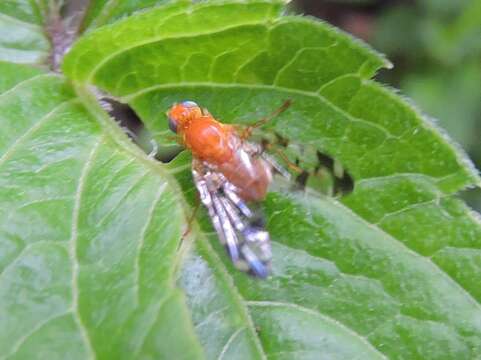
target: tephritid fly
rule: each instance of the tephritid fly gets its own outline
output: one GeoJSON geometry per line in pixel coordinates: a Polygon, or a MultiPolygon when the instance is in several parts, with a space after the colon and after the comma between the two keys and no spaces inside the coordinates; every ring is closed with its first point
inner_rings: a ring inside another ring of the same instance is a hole
{"type": "MultiPolygon", "coordinates": [[[[272,178],[272,172],[279,167],[263,150],[260,146],[247,141],[253,128],[260,125],[269,119],[264,119],[254,125],[241,130],[235,126],[220,123],[206,110],[191,101],[185,101],[172,106],[167,115],[170,129],[179,135],[179,141],[192,152],[193,158],[192,168],[193,178],[202,202],[207,209],[213,225],[221,242],[225,247],[235,267],[259,278],[265,278],[270,274],[271,252],[270,236],[265,228],[261,217],[251,210],[249,203],[262,201],[265,197],[272,178]]],[[[290,105],[287,101],[273,116],[283,111],[290,105]]]]}

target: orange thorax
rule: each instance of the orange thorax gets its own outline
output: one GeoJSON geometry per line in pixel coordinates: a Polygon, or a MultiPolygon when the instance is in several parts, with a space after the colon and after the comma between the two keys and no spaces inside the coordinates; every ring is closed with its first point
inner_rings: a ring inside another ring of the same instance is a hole
{"type": "Polygon", "coordinates": [[[210,116],[200,116],[188,121],[181,130],[182,139],[186,147],[190,149],[195,157],[201,160],[206,161],[214,165],[219,165],[230,160],[235,150],[236,142],[232,140],[237,136],[231,126],[221,124],[210,116]]]}
{"type": "Polygon", "coordinates": [[[201,115],[200,112],[195,111],[187,116],[180,122],[179,133],[185,146],[190,150],[195,158],[208,163],[221,173],[234,185],[240,189],[239,195],[246,201],[259,201],[265,198],[267,190],[272,178],[270,167],[265,162],[262,158],[250,156],[243,148],[242,141],[233,126],[223,124],[217,121],[210,115],[201,115]]]}

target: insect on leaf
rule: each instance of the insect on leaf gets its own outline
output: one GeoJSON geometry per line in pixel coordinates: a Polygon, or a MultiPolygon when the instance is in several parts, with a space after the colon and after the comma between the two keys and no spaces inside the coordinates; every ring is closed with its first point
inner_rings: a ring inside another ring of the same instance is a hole
{"type": "MultiPolygon", "coordinates": [[[[303,16],[283,16],[284,2],[261,0],[242,1],[173,2],[116,21],[107,13],[96,29],[93,14],[90,30],[77,41],[63,62],[64,75],[56,75],[13,64],[0,64],[0,215],[0,347],[7,357],[109,358],[262,359],[472,359],[481,352],[481,228],[479,218],[456,195],[460,190],[480,184],[477,172],[462,152],[406,99],[371,79],[380,68],[391,66],[385,58],[362,43],[324,23],[303,16]],[[317,150],[342,166],[353,179],[353,192],[339,199],[320,194],[307,183],[305,191],[295,191],[279,178],[262,206],[272,241],[272,276],[262,282],[235,270],[202,210],[186,238],[182,239],[196,197],[189,154],[184,152],[168,164],[160,164],[142,154],[98,105],[88,90],[92,84],[133,107],[161,146],[169,145],[164,136],[170,132],[165,113],[173,103],[191,99],[209,110],[219,121],[247,125],[275,111],[285,100],[292,100],[292,106],[261,129],[259,135],[276,133],[294,144],[291,155],[302,159],[304,148],[316,154],[317,150]]],[[[114,9],[104,1],[100,9],[114,9]]]]}
{"type": "MultiPolygon", "coordinates": [[[[471,356],[481,345],[479,334],[480,298],[472,273],[481,273],[479,262],[480,230],[479,219],[454,196],[456,192],[479,182],[477,174],[463,154],[413,106],[390,90],[371,80],[378,68],[391,66],[384,58],[361,43],[323,23],[300,17],[278,16],[276,2],[253,1],[246,4],[227,2],[194,5],[188,12],[171,7],[157,10],[163,25],[141,40],[113,42],[113,33],[119,36],[151,19],[154,13],[134,17],[104,30],[100,29],[79,42],[65,62],[65,71],[77,80],[93,83],[132,105],[162,145],[168,129],[164,114],[172,103],[186,99],[196,101],[224,122],[247,124],[269,114],[287,99],[292,100],[292,106],[268,125],[268,129],[290,140],[321,151],[342,164],[354,179],[354,192],[338,201],[311,192],[291,193],[280,187],[272,193],[265,205],[273,246],[273,278],[264,282],[255,281],[233,271],[221,253],[222,262],[199,244],[183,271],[185,282],[189,285],[189,276],[198,276],[200,266],[218,294],[222,293],[227,275],[218,273],[227,265],[237,290],[231,295],[250,318],[235,327],[239,332],[229,345],[234,349],[248,339],[259,352],[282,357],[284,352],[315,352],[316,344],[307,340],[307,330],[294,339],[294,323],[280,325],[278,308],[284,307],[302,318],[311,318],[311,311],[334,321],[365,341],[365,348],[390,357],[449,358],[455,356],[471,356]],[[257,333],[250,323],[269,322],[257,333]],[[95,64],[85,66],[84,57],[95,59],[95,64]],[[277,338],[291,339],[275,346],[277,338]],[[463,268],[463,260],[472,265],[463,268]]],[[[191,304],[201,342],[207,347],[211,346],[211,333],[232,309],[229,302],[206,298],[202,306],[198,305],[200,288],[185,285],[191,304]]],[[[188,192],[192,185],[188,174],[177,174],[188,192]]],[[[225,344],[225,340],[209,353],[218,355],[225,344]]],[[[172,171],[183,169],[181,162],[172,171]]]]}

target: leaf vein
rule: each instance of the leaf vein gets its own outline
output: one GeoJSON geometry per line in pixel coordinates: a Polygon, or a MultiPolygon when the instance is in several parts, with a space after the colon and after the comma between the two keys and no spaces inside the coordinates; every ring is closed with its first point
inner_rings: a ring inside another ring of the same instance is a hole
{"type": "Polygon", "coordinates": [[[22,248],[14,259],[8,263],[0,273],[0,278],[11,268],[16,265],[25,254],[27,252],[33,247],[37,246],[42,245],[48,244],[61,246],[62,245],[58,243],[50,240],[40,240],[42,241],[37,241],[30,243],[26,245],[22,248]]]}
{"type": "MultiPolygon", "coordinates": [[[[476,298],[465,288],[459,283],[455,281],[455,279],[437,264],[429,257],[416,252],[400,240],[396,238],[392,235],[379,226],[375,224],[371,223],[362,217],[357,215],[354,211],[349,208],[341,203],[333,199],[326,199],[335,205],[343,208],[347,211],[352,213],[357,218],[367,226],[377,230],[397,244],[407,252],[413,256],[418,257],[425,260],[434,270],[437,269],[439,274],[450,284],[455,288],[459,290],[461,294],[464,294],[465,299],[481,312],[481,304],[477,302],[476,298]]],[[[311,191],[312,195],[317,192],[311,191]]]]}
{"type": "Polygon", "coordinates": [[[19,146],[23,144],[29,137],[31,135],[36,131],[58,111],[64,107],[78,101],[78,99],[70,99],[72,100],[65,101],[61,103],[54,108],[48,113],[40,119],[34,123],[34,125],[29,128],[24,134],[19,137],[12,143],[4,154],[0,158],[0,167],[12,156],[19,146]]]}
{"type": "Polygon", "coordinates": [[[93,20],[89,27],[97,27],[103,25],[108,18],[110,14],[109,13],[114,6],[118,4],[118,0],[108,0],[106,4],[103,7],[101,11],[97,17],[93,20]]]}
{"type": "Polygon", "coordinates": [[[246,329],[245,327],[241,327],[232,334],[227,341],[220,353],[217,359],[218,360],[222,360],[224,357],[231,344],[234,340],[240,333],[246,329]]]}
{"type": "MultiPolygon", "coordinates": [[[[30,201],[26,203],[22,204],[16,208],[18,210],[34,205],[43,203],[48,202],[66,201],[70,201],[74,200],[73,197],[69,196],[61,196],[57,197],[53,197],[38,199],[30,201]]],[[[9,218],[15,214],[15,212],[13,211],[9,213],[9,218]]]]}
{"type": "Polygon", "coordinates": [[[153,199],[152,204],[148,212],[146,219],[145,224],[141,231],[137,248],[135,260],[134,264],[135,282],[134,287],[135,285],[136,303],[140,305],[140,285],[139,287],[140,279],[140,260],[141,252],[143,248],[146,234],[149,226],[151,224],[156,207],[160,200],[162,195],[167,187],[167,183],[164,183],[159,186],[159,188],[157,192],[153,199]]]}
{"type": "Polygon", "coordinates": [[[298,311],[306,313],[310,316],[314,316],[319,317],[325,321],[329,322],[344,330],[353,336],[358,338],[368,347],[374,352],[378,353],[380,357],[381,357],[387,360],[387,357],[383,354],[376,348],[363,336],[352,329],[348,327],[336,320],[325,314],[321,313],[317,310],[305,307],[297,304],[291,303],[280,302],[270,301],[247,301],[246,304],[253,307],[257,306],[260,307],[284,307],[291,308],[298,311]]]}
{"type": "Polygon", "coordinates": [[[209,259],[211,264],[216,265],[220,276],[220,281],[224,282],[227,287],[230,291],[234,304],[238,309],[246,325],[244,328],[250,332],[255,346],[259,354],[262,359],[267,359],[264,349],[255,329],[253,321],[247,310],[246,303],[234,286],[232,278],[207,239],[204,235],[203,237],[198,238],[196,242],[197,246],[203,247],[203,251],[209,259]]]}
{"type": "Polygon", "coordinates": [[[43,30],[39,25],[21,20],[15,17],[6,14],[2,12],[0,12],[0,18],[2,18],[8,21],[13,22],[22,27],[31,28],[29,29],[37,31],[40,33],[44,32],[43,31],[43,30]]]}
{"type": "MultiPolygon", "coordinates": [[[[195,327],[196,329],[201,327],[209,323],[212,318],[217,315],[220,314],[229,309],[229,306],[225,305],[227,306],[222,307],[211,312],[206,316],[205,316],[203,320],[195,325],[195,327]]],[[[210,275],[208,279],[205,279],[206,284],[207,283],[212,275],[210,275]]]]}
{"type": "Polygon", "coordinates": [[[171,288],[170,290],[169,288],[167,293],[164,297],[159,300],[157,308],[155,311],[155,316],[152,317],[152,320],[148,327],[148,329],[145,334],[146,334],[142,342],[136,352],[134,358],[137,358],[139,353],[141,352],[143,348],[148,336],[152,330],[155,325],[157,321],[162,307],[172,295],[173,294],[171,288]]]}
{"type": "Polygon", "coordinates": [[[436,177],[425,174],[419,173],[411,173],[405,172],[403,173],[398,173],[367,178],[357,180],[357,186],[366,183],[374,183],[379,181],[383,181],[393,179],[406,177],[407,178],[419,179],[437,182],[440,182],[450,177],[456,173],[452,173],[441,177],[436,177]]]}
{"type": "Polygon", "coordinates": [[[111,209],[98,220],[97,225],[99,227],[103,225],[118,208],[123,202],[128,195],[138,186],[149,173],[149,171],[144,171],[140,176],[136,178],[132,184],[118,200],[116,204],[111,207],[111,209]]]}
{"type": "MultiPolygon", "coordinates": [[[[283,87],[278,85],[281,77],[289,68],[292,65],[300,58],[305,51],[312,50],[325,50],[331,47],[332,47],[336,46],[338,42],[336,40],[335,42],[329,45],[324,46],[320,47],[303,47],[297,50],[293,57],[282,66],[277,72],[272,84],[274,86],[276,86],[283,87]]],[[[319,91],[318,89],[317,92],[319,91]]]]}
{"type": "Polygon", "coordinates": [[[39,74],[24,80],[16,84],[2,93],[0,93],[0,99],[6,97],[20,88],[38,80],[40,78],[48,78],[52,77],[52,74],[39,74]]]}
{"type": "Polygon", "coordinates": [[[456,246],[449,244],[451,245],[448,245],[444,246],[437,250],[429,256],[431,259],[433,258],[439,253],[443,251],[448,250],[450,249],[463,251],[476,253],[481,255],[481,248],[472,247],[460,246],[456,246]]]}
{"type": "Polygon", "coordinates": [[[26,334],[17,341],[13,347],[13,349],[9,354],[4,357],[8,358],[12,356],[17,353],[25,342],[37,332],[40,330],[50,322],[54,320],[56,320],[68,314],[69,313],[61,312],[63,313],[56,314],[40,322],[35,326],[30,329],[26,334]]]}
{"type": "Polygon", "coordinates": [[[358,73],[348,73],[341,75],[334,78],[326,82],[320,86],[320,88],[315,92],[321,93],[323,90],[337,81],[346,78],[355,77],[359,79],[360,81],[360,77],[358,73]]]}
{"type": "Polygon", "coordinates": [[[69,250],[69,254],[72,264],[72,307],[75,321],[77,325],[87,350],[90,354],[90,358],[95,359],[96,355],[94,350],[85,325],[83,323],[79,309],[79,287],[78,283],[79,271],[79,261],[77,257],[78,226],[80,211],[82,193],[84,189],[86,179],[95,159],[103,139],[103,135],[96,142],[86,160],[80,175],[77,188],[75,195],[74,207],[72,217],[71,236],[69,250]]]}
{"type": "Polygon", "coordinates": [[[205,82],[191,82],[187,83],[169,83],[156,85],[125,95],[121,99],[122,102],[130,102],[139,96],[156,90],[167,89],[178,87],[195,87],[228,88],[245,88],[249,90],[253,89],[266,90],[274,90],[289,93],[298,94],[314,98],[317,98],[330,107],[344,116],[352,122],[359,122],[383,132],[387,137],[394,138],[399,138],[394,134],[393,134],[387,129],[378,124],[369,121],[361,118],[354,117],[339,107],[330,102],[330,101],[319,93],[271,85],[247,84],[241,84],[237,83],[229,84],[225,84],[205,82]]]}
{"type": "Polygon", "coordinates": [[[180,165],[176,167],[170,168],[168,170],[169,173],[173,175],[174,174],[178,173],[191,168],[191,164],[186,164],[184,165],[180,165]]]}
{"type": "MultiPolygon", "coordinates": [[[[265,23],[267,21],[259,21],[247,21],[244,23],[240,23],[233,25],[226,26],[218,29],[214,31],[210,31],[198,32],[194,34],[191,33],[177,34],[174,36],[156,36],[146,40],[131,44],[127,47],[114,51],[107,56],[102,59],[93,67],[88,76],[86,80],[87,83],[93,83],[93,79],[98,70],[105,64],[109,61],[114,58],[118,55],[122,53],[145,45],[167,40],[173,39],[177,39],[197,37],[211,35],[224,32],[238,27],[245,26],[261,24],[265,23]]],[[[165,18],[163,22],[158,25],[159,26],[164,25],[167,21],[176,16],[179,15],[180,11],[172,14],[165,18]]]]}
{"type": "Polygon", "coordinates": [[[397,216],[414,209],[421,208],[428,205],[434,204],[438,206],[440,205],[440,201],[443,199],[448,197],[448,195],[443,195],[445,196],[437,196],[436,198],[421,202],[408,205],[398,210],[383,214],[383,215],[380,219],[373,223],[375,225],[381,226],[382,221],[383,222],[390,217],[397,216]]]}

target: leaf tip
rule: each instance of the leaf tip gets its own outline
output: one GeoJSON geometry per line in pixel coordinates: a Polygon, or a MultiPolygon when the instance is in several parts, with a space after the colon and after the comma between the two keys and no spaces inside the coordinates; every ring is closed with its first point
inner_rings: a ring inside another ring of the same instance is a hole
{"type": "Polygon", "coordinates": [[[385,56],[383,56],[383,67],[389,70],[393,69],[394,68],[394,64],[385,56]]]}

